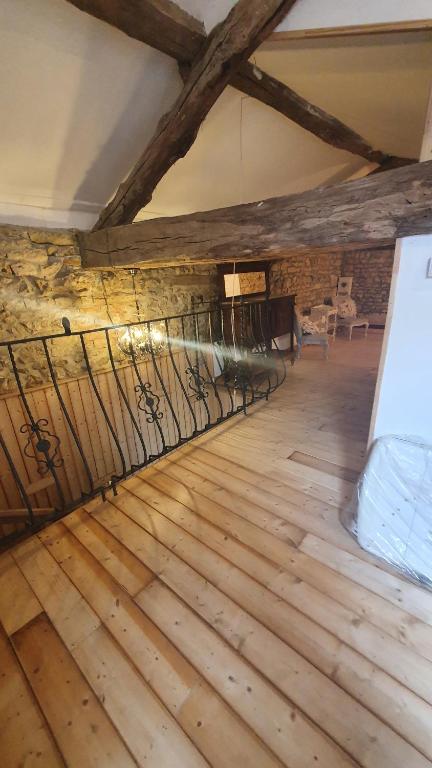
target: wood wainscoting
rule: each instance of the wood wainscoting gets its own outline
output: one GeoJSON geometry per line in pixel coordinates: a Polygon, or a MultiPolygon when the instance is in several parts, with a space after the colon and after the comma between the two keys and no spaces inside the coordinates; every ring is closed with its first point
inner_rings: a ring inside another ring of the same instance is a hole
{"type": "MultiPolygon", "coordinates": [[[[87,374],[59,382],[59,389],[84,453],[95,487],[108,484],[112,475],[123,473],[120,454],[87,374]]],[[[25,394],[35,419],[47,419],[46,430],[59,439],[59,458],[62,463],[56,470],[66,504],[81,499],[81,492],[89,492],[89,478],[53,385],[47,385],[26,389],[25,394]]],[[[21,432],[21,427],[30,421],[23,402],[17,391],[0,396],[0,420],[2,435],[24,487],[32,489],[31,500],[39,510],[51,510],[59,503],[58,494],[49,472],[46,476],[47,483],[41,478],[35,458],[34,439],[27,452],[28,434],[21,432]]],[[[127,471],[134,465],[141,465],[144,460],[143,449],[112,370],[104,370],[94,374],[94,380],[121,447],[127,471]]],[[[141,431],[148,455],[157,455],[162,452],[161,436],[156,424],[149,421],[148,413],[138,407],[140,392],[136,392],[137,380],[132,364],[118,365],[116,371],[134,417],[141,431]]],[[[164,354],[158,358],[158,364],[165,388],[174,407],[183,435],[191,434],[194,429],[191,410],[187,407],[170,356],[164,354]]],[[[19,511],[24,505],[4,452],[0,450],[0,522],[5,535],[23,523],[1,522],[13,510],[19,511]]],[[[150,360],[137,363],[142,382],[150,383],[152,393],[160,400],[161,423],[167,444],[177,444],[176,427],[169,411],[166,397],[150,360]]],[[[188,391],[189,377],[186,371],[190,364],[183,351],[179,350],[173,354],[184,387],[188,391]]],[[[202,429],[206,422],[207,414],[204,402],[191,398],[198,429],[202,429]]],[[[217,418],[218,404],[210,387],[206,403],[213,418],[217,418]]],[[[208,365],[213,369],[213,360],[207,359],[208,365]]]]}

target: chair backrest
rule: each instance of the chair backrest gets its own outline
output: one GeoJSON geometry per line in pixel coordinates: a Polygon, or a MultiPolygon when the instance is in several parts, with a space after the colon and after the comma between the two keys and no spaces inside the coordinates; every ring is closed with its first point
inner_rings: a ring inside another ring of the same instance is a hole
{"type": "Polygon", "coordinates": [[[351,295],[352,288],[353,278],[352,276],[339,276],[337,284],[337,295],[346,297],[351,295]]]}
{"type": "Polygon", "coordinates": [[[294,331],[298,344],[305,343],[305,339],[310,339],[319,336],[323,333],[314,321],[310,315],[302,315],[295,310],[294,315],[294,331]]]}
{"type": "Polygon", "coordinates": [[[357,317],[357,309],[356,302],[351,297],[345,296],[337,296],[333,298],[333,305],[338,308],[338,314],[340,318],[353,317],[353,318],[357,317]]]}
{"type": "Polygon", "coordinates": [[[326,333],[328,326],[328,318],[326,306],[322,305],[323,306],[312,307],[311,313],[310,317],[312,322],[317,326],[317,332],[322,333],[326,333]]]}

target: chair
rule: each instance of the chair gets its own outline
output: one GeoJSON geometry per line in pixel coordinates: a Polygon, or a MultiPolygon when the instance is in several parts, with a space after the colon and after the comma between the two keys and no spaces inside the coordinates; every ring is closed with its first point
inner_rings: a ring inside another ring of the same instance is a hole
{"type": "Polygon", "coordinates": [[[294,331],[297,341],[297,359],[300,359],[303,346],[313,345],[322,347],[324,352],[325,359],[328,359],[329,340],[327,333],[321,333],[317,331],[315,326],[308,316],[302,316],[295,312],[294,315],[294,331]]]}
{"type": "Polygon", "coordinates": [[[368,317],[364,316],[358,316],[356,303],[351,297],[343,296],[344,295],[333,297],[333,304],[338,308],[337,323],[337,327],[342,327],[348,330],[348,337],[351,342],[352,336],[353,327],[364,327],[365,329],[364,335],[366,338],[370,322],[368,317]]]}
{"type": "Polygon", "coordinates": [[[311,307],[311,321],[317,325],[320,332],[324,331],[334,340],[336,336],[337,324],[337,316],[338,310],[336,306],[322,304],[311,307]]]}

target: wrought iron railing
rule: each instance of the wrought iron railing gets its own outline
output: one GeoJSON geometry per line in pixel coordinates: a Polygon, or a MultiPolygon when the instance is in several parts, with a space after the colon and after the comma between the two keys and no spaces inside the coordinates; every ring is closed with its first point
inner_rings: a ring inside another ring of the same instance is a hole
{"type": "Polygon", "coordinates": [[[0,538],[4,544],[27,530],[35,530],[99,494],[103,497],[122,480],[163,455],[269,396],[286,378],[285,364],[271,333],[270,305],[264,301],[211,309],[150,321],[77,331],[63,318],[64,333],[0,343],[0,362],[9,391],[0,398],[0,538]]]}

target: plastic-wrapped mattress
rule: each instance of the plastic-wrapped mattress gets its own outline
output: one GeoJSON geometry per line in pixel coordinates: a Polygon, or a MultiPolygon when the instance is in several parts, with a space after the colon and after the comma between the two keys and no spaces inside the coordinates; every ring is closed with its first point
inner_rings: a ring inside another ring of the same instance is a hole
{"type": "Polygon", "coordinates": [[[406,576],[432,589],[432,446],[426,445],[416,438],[386,436],[377,439],[371,450],[366,467],[359,480],[351,504],[341,515],[342,523],[357,539],[361,547],[400,569],[406,576]]]}

